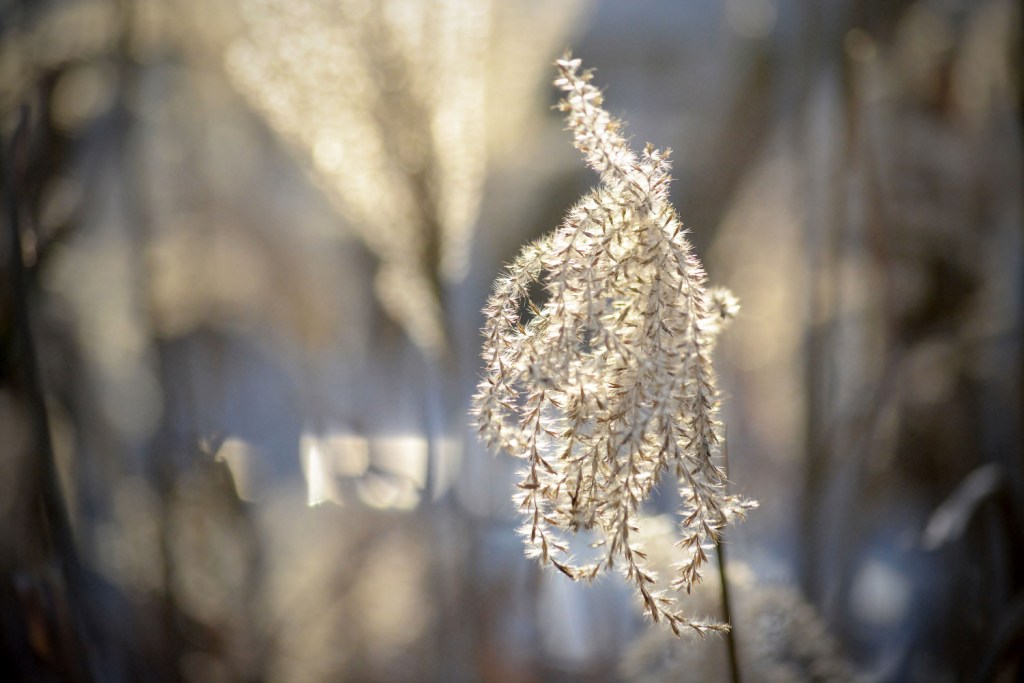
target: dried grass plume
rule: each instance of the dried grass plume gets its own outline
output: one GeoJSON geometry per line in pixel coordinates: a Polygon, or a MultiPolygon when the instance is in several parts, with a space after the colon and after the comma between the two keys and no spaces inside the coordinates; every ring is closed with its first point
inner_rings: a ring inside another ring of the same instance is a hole
{"type": "Polygon", "coordinates": [[[729,522],[756,504],[728,494],[720,457],[722,430],[717,417],[719,401],[711,358],[716,336],[739,308],[728,290],[707,288],[705,273],[669,200],[669,152],[648,146],[637,156],[621,133],[623,124],[602,108],[602,93],[590,83],[592,74],[568,54],[557,62],[555,86],[565,93],[560,106],[586,163],[600,175],[600,183],[570,210],[561,227],[528,245],[497,282],[485,311],[484,374],[472,408],[483,440],[525,462],[515,499],[525,521],[520,531],[530,556],[576,580],[589,580],[617,566],[636,587],[647,615],[679,635],[686,627],[701,634],[728,629],[726,625],[689,617],[680,610],[676,595],[699,582],[711,547],[729,522]],[[671,592],[658,591],[637,534],[640,509],[667,471],[675,475],[681,495],[679,542],[688,558],[677,566],[671,592]],[[581,531],[594,531],[596,560],[584,563],[573,559],[568,538],[581,531]],[[540,285],[543,299],[530,293],[540,285]]]}

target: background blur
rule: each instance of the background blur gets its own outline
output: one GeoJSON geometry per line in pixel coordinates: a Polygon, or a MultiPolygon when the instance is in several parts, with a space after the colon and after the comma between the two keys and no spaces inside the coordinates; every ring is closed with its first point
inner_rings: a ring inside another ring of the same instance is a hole
{"type": "MultiPolygon", "coordinates": [[[[511,499],[514,461],[484,452],[468,428],[467,403],[477,378],[480,311],[494,277],[525,241],[551,229],[596,178],[583,165],[555,111],[552,62],[567,46],[593,68],[611,112],[629,122],[634,141],[675,149],[674,201],[715,283],[732,287],[744,308],[718,349],[732,482],[762,506],[727,536],[736,633],[744,681],[1020,681],[1024,640],[1024,414],[1021,6],[1015,1],[770,0],[587,2],[452,0],[5,0],[0,3],[0,123],[3,235],[0,256],[0,678],[6,681],[728,681],[722,641],[675,640],[643,623],[627,589],[614,577],[584,588],[540,571],[522,556],[511,499]]],[[[671,563],[671,500],[653,504],[644,532],[671,563]]],[[[694,613],[720,614],[715,579],[689,602],[694,613]]]]}

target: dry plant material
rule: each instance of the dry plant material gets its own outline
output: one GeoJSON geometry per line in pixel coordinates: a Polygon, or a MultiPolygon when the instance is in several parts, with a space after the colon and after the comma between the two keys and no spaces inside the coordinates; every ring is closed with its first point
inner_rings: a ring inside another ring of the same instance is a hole
{"type": "Polygon", "coordinates": [[[490,4],[473,1],[416,3],[417,12],[406,2],[364,2],[360,0],[241,0],[244,31],[225,54],[229,78],[275,130],[309,163],[313,179],[322,186],[349,226],[381,262],[374,284],[383,308],[425,352],[435,357],[444,355],[447,347],[443,294],[446,271],[457,270],[453,263],[464,259],[469,234],[476,219],[486,157],[485,93],[490,4]]]}
{"type": "Polygon", "coordinates": [[[559,75],[554,84],[566,94],[560,105],[586,163],[600,175],[601,183],[571,209],[561,227],[526,247],[495,285],[485,313],[483,357],[487,368],[472,408],[484,441],[525,461],[515,500],[525,520],[520,530],[530,555],[575,580],[589,580],[617,566],[638,590],[646,614],[679,635],[686,627],[700,633],[726,630],[728,625],[690,618],[679,609],[676,594],[699,582],[710,551],[728,522],[755,504],[727,493],[725,475],[719,463],[722,434],[717,416],[719,400],[710,358],[716,336],[739,308],[727,290],[707,288],[704,272],[669,201],[669,153],[648,145],[638,157],[621,134],[623,124],[601,108],[602,93],[590,83],[592,75],[568,54],[556,63],[559,75]],[[677,566],[671,592],[658,591],[637,536],[640,508],[668,470],[677,478],[682,500],[679,543],[688,558],[677,566]],[[573,558],[568,538],[581,531],[593,531],[596,560],[583,563],[573,558]],[[530,290],[539,283],[547,293],[543,301],[536,301],[530,290]]]}

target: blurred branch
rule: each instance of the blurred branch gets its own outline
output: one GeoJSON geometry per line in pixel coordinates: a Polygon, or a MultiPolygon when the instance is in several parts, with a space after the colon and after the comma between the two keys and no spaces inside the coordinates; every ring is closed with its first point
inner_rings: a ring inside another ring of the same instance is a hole
{"type": "Polygon", "coordinates": [[[13,557],[2,558],[10,579],[16,579],[15,590],[22,595],[26,629],[31,629],[35,618],[39,635],[29,639],[37,655],[62,675],[73,681],[92,680],[82,632],[85,622],[79,601],[83,588],[83,575],[58,478],[49,420],[29,308],[29,274],[26,266],[21,219],[24,208],[18,201],[28,193],[24,181],[29,175],[31,110],[26,104],[19,110],[17,127],[10,142],[0,139],[3,150],[3,182],[9,237],[8,245],[11,318],[8,339],[4,340],[11,374],[5,381],[27,403],[32,437],[27,452],[35,455],[20,487],[21,500],[32,506],[13,518],[28,524],[28,528],[10,529],[13,557]],[[51,561],[59,567],[59,581],[54,585],[40,568],[51,561]],[[49,593],[49,600],[34,603],[31,597],[49,593]]]}
{"type": "MultiPolygon", "coordinates": [[[[1012,663],[1008,669],[1001,668],[1008,660],[1015,661],[1018,673],[1021,669],[1021,653],[1024,642],[1024,593],[1018,593],[1010,602],[993,630],[993,635],[981,657],[981,662],[973,680],[977,683],[985,683],[996,680],[1000,673],[1013,671],[1012,663]]],[[[1013,674],[1008,673],[1007,680],[1013,674]]]]}

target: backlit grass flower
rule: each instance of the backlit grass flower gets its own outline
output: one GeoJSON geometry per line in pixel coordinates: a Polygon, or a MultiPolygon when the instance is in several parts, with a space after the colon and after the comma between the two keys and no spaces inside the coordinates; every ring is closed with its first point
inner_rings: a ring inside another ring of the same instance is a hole
{"type": "Polygon", "coordinates": [[[673,588],[688,591],[700,578],[711,547],[729,522],[754,504],[727,493],[719,454],[723,435],[717,418],[719,399],[710,358],[716,335],[739,308],[727,290],[707,289],[705,274],[669,201],[669,152],[648,146],[637,156],[621,134],[622,124],[601,107],[603,97],[577,59],[567,56],[557,62],[556,86],[565,93],[561,105],[578,149],[602,182],[573,207],[559,229],[526,246],[497,283],[485,311],[483,359],[487,370],[474,399],[474,412],[483,440],[524,461],[515,499],[525,521],[521,529],[529,554],[573,579],[588,579],[617,566],[635,586],[651,619],[664,622],[677,634],[686,626],[700,633],[728,627],[690,618],[679,610],[675,594],[656,591],[643,547],[637,543],[639,509],[667,472],[676,476],[682,499],[679,542],[688,558],[677,567],[673,588]],[[568,536],[583,530],[597,532],[598,559],[584,563],[573,561],[568,536]]]}

